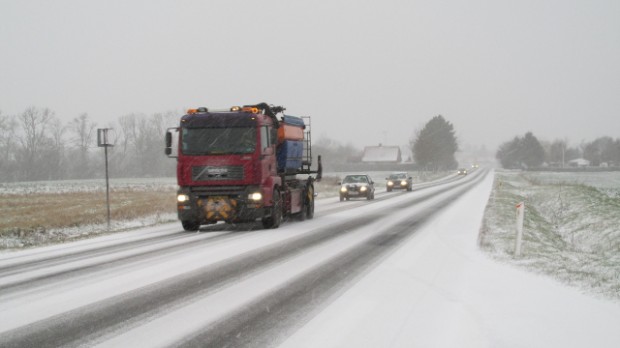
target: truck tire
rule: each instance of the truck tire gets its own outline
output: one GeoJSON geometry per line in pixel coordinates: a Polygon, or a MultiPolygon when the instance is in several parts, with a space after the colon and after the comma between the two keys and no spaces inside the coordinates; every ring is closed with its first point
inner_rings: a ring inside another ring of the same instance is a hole
{"type": "Polygon", "coordinates": [[[313,219],[314,215],[315,207],[314,186],[310,186],[307,195],[309,202],[307,209],[307,218],[309,219],[313,219]]]}
{"type": "Polygon", "coordinates": [[[262,219],[262,223],[264,228],[269,229],[274,229],[279,227],[282,220],[282,198],[278,189],[273,191],[273,198],[274,202],[271,208],[270,216],[262,219]]]}
{"type": "Polygon", "coordinates": [[[314,189],[312,185],[309,185],[304,191],[304,196],[302,209],[299,215],[299,221],[303,221],[307,219],[312,219],[314,216],[314,189]]]}
{"type": "Polygon", "coordinates": [[[184,221],[181,221],[183,228],[186,231],[198,231],[200,226],[199,222],[187,220],[182,220],[184,221]]]}
{"type": "Polygon", "coordinates": [[[307,218],[307,205],[308,203],[304,201],[302,205],[301,210],[297,215],[297,219],[300,221],[305,221],[307,218]]]}

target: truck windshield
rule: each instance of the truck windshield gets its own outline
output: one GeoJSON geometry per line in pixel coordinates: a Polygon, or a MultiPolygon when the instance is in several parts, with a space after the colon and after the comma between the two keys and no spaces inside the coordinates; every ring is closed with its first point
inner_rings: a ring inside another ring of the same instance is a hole
{"type": "Polygon", "coordinates": [[[183,128],[181,137],[182,143],[182,153],[186,155],[203,155],[226,154],[237,154],[254,153],[256,146],[256,128],[250,127],[243,127],[241,128],[183,128]]]}

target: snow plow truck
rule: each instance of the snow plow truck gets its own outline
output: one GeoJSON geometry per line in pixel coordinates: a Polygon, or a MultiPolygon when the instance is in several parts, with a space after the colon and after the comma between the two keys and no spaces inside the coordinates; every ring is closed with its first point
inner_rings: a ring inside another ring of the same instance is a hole
{"type": "Polygon", "coordinates": [[[201,225],[212,224],[222,221],[230,223],[261,221],[264,228],[278,228],[284,218],[293,217],[302,220],[314,218],[314,182],[321,179],[322,172],[321,157],[317,157],[317,170],[311,170],[312,160],[310,123],[310,116],[298,117],[284,114],[285,107],[261,103],[254,105],[236,106],[223,110],[213,110],[203,107],[188,110],[181,118],[179,127],[167,129],[165,139],[166,145],[165,154],[177,159],[177,180],[179,187],[177,198],[178,217],[185,231],[197,231],[201,225]]]}

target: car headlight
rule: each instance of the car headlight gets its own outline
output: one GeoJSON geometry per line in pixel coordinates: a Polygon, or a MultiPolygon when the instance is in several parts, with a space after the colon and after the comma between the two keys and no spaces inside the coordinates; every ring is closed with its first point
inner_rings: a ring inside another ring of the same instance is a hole
{"type": "Polygon", "coordinates": [[[387,184],[388,186],[392,186],[395,184],[391,181],[388,181],[387,184]]]}
{"type": "Polygon", "coordinates": [[[368,189],[367,188],[366,186],[362,186],[361,188],[360,186],[360,192],[364,192],[368,189]]]}
{"type": "Polygon", "coordinates": [[[344,186],[342,186],[340,190],[340,192],[345,193],[347,192],[347,188],[344,186]]]}
{"type": "Polygon", "coordinates": [[[190,200],[188,195],[184,194],[178,194],[177,197],[177,201],[180,203],[188,202],[190,200]]]}
{"type": "Polygon", "coordinates": [[[400,184],[402,185],[400,186],[403,186],[407,185],[407,182],[404,180],[403,181],[402,180],[400,184]]]}
{"type": "Polygon", "coordinates": [[[254,201],[258,201],[262,200],[262,194],[260,192],[256,192],[254,193],[250,193],[248,197],[248,199],[254,201]]]}

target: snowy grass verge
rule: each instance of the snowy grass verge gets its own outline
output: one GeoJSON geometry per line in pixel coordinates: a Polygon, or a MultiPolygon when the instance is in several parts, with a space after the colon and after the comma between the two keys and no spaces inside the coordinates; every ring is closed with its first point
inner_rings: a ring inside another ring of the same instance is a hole
{"type": "Polygon", "coordinates": [[[111,221],[109,230],[107,223],[107,210],[105,190],[105,182],[92,180],[2,184],[0,187],[0,250],[29,247],[53,243],[59,243],[101,234],[157,224],[176,220],[176,184],[174,179],[132,179],[128,180],[113,180],[110,184],[110,211],[111,221]]]}
{"type": "Polygon", "coordinates": [[[495,258],[521,266],[537,272],[553,276],[563,282],[603,296],[620,300],[620,190],[617,185],[620,180],[620,173],[543,173],[496,171],[493,191],[486,209],[479,242],[481,247],[495,258]],[[516,231],[515,204],[525,202],[525,215],[522,254],[519,258],[514,256],[516,231]]]}

